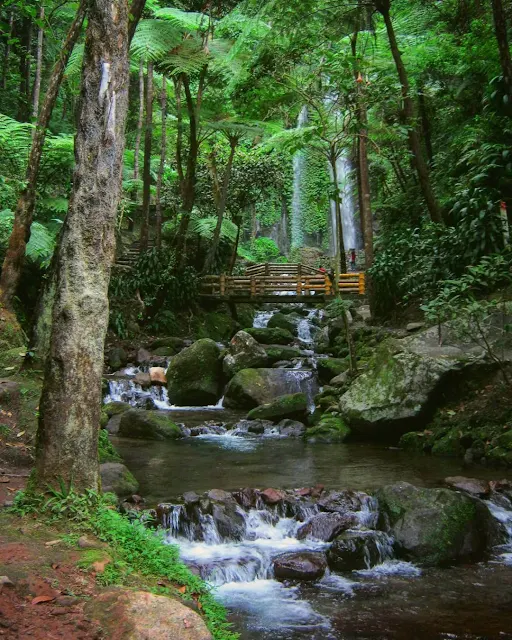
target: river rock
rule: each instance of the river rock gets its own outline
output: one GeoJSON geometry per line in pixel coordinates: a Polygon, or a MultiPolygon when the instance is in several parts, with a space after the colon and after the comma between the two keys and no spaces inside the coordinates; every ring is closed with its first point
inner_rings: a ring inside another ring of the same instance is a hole
{"type": "Polygon", "coordinates": [[[122,589],[112,589],[97,596],[89,601],[86,606],[86,612],[89,617],[98,621],[107,637],[128,640],[191,640],[212,640],[212,637],[200,615],[178,601],[164,596],[142,591],[134,591],[122,589]]]}
{"type": "Polygon", "coordinates": [[[167,386],[167,380],[164,367],[150,367],[149,372],[150,380],[152,385],[167,386]]]}
{"type": "Polygon", "coordinates": [[[239,331],[231,340],[228,348],[228,352],[223,361],[223,371],[227,378],[231,378],[239,371],[243,369],[265,367],[268,361],[267,354],[264,348],[248,333],[244,331],[239,331]]]}
{"type": "Polygon", "coordinates": [[[236,374],[228,384],[225,391],[224,406],[230,408],[245,408],[250,409],[272,401],[281,396],[297,391],[297,382],[293,371],[282,369],[244,369],[236,374]]]}
{"type": "Polygon", "coordinates": [[[246,417],[250,420],[269,420],[276,421],[283,418],[300,419],[306,419],[308,412],[308,402],[305,393],[294,393],[296,394],[283,395],[268,403],[263,404],[251,410],[246,417]]]}
{"type": "Polygon", "coordinates": [[[349,490],[345,490],[341,491],[331,491],[319,499],[317,505],[324,511],[345,514],[348,512],[356,512],[361,510],[364,504],[370,502],[370,497],[366,494],[349,490]]]}
{"type": "Polygon", "coordinates": [[[312,442],[333,443],[342,443],[350,436],[351,431],[340,417],[327,413],[322,415],[321,419],[315,426],[308,429],[305,435],[307,440],[312,442]]]}
{"type": "Polygon", "coordinates": [[[306,427],[305,424],[299,421],[290,419],[284,419],[279,422],[277,426],[281,435],[288,437],[303,437],[306,431],[306,427]]]}
{"type": "Polygon", "coordinates": [[[463,494],[445,489],[418,488],[408,483],[401,482],[381,488],[376,494],[381,512],[384,517],[390,533],[394,537],[400,555],[406,559],[416,561],[428,566],[447,565],[462,561],[477,560],[481,558],[486,548],[487,541],[494,526],[488,509],[484,504],[463,494]]]}
{"type": "Polygon", "coordinates": [[[150,343],[149,347],[152,352],[156,354],[155,350],[161,348],[166,347],[172,350],[172,355],[180,351],[187,346],[186,341],[181,338],[175,337],[162,337],[154,340],[150,343]]]}
{"type": "Polygon", "coordinates": [[[268,359],[268,364],[273,366],[281,362],[285,362],[289,364],[291,360],[301,358],[301,350],[295,347],[284,345],[270,345],[265,347],[266,354],[268,359]]]}
{"type": "Polygon", "coordinates": [[[261,491],[260,495],[264,502],[269,505],[275,505],[283,501],[287,497],[285,491],[273,489],[274,488],[269,488],[261,491]]]}
{"type": "Polygon", "coordinates": [[[425,323],[421,322],[411,322],[406,325],[406,331],[412,333],[424,328],[425,327],[425,323]]]}
{"type": "Polygon", "coordinates": [[[137,481],[125,465],[113,462],[108,462],[100,465],[100,470],[102,489],[105,492],[112,492],[122,498],[133,494],[137,492],[139,486],[137,481]]]}
{"type": "Polygon", "coordinates": [[[349,369],[349,363],[346,359],[336,358],[320,358],[317,362],[317,369],[320,381],[326,384],[335,377],[349,369]]]}
{"type": "Polygon", "coordinates": [[[330,542],[343,531],[349,529],[357,524],[357,517],[353,514],[347,514],[343,515],[339,513],[321,513],[314,516],[305,524],[300,527],[297,532],[297,538],[300,539],[310,538],[326,542],[330,542]]]}
{"type": "Polygon", "coordinates": [[[278,328],[250,328],[245,330],[261,344],[270,345],[286,345],[291,344],[294,340],[294,336],[289,330],[278,328]]]}
{"type": "Polygon", "coordinates": [[[358,531],[346,531],[337,537],[333,542],[327,553],[327,560],[330,568],[342,572],[357,570],[368,569],[382,562],[387,555],[391,556],[391,545],[386,535],[381,532],[366,530],[358,531]],[[383,550],[388,550],[388,554],[383,553],[383,550]]]}
{"type": "Polygon", "coordinates": [[[149,373],[145,372],[138,372],[133,379],[133,382],[138,385],[145,389],[149,388],[151,385],[151,378],[149,373]]]}
{"type": "Polygon", "coordinates": [[[147,364],[151,359],[151,354],[146,349],[142,348],[141,348],[137,351],[136,362],[138,364],[147,364]]]}
{"type": "Polygon", "coordinates": [[[484,497],[489,495],[491,490],[489,481],[459,476],[445,478],[445,484],[454,489],[462,491],[478,497],[484,497]]]}
{"type": "Polygon", "coordinates": [[[235,500],[230,496],[231,500],[220,503],[214,503],[212,506],[212,517],[219,534],[224,540],[237,541],[243,540],[246,534],[246,522],[244,517],[238,508],[235,500]]]}
{"type": "Polygon", "coordinates": [[[295,336],[297,335],[297,324],[293,322],[290,318],[285,315],[281,313],[275,313],[269,320],[267,326],[269,328],[278,328],[283,329],[289,332],[295,336]]]}
{"type": "Polygon", "coordinates": [[[128,357],[126,351],[121,347],[114,347],[109,351],[108,356],[108,364],[111,370],[116,371],[126,366],[128,362],[128,357]]]}
{"type": "Polygon", "coordinates": [[[273,561],[274,576],[279,580],[289,580],[312,581],[319,579],[324,575],[327,565],[324,553],[314,552],[299,552],[297,553],[290,553],[279,556],[273,561]]]}
{"type": "Polygon", "coordinates": [[[167,373],[169,399],[171,403],[182,406],[200,406],[216,404],[221,396],[222,374],[222,367],[220,359],[220,349],[214,341],[209,339],[202,339],[182,351],[171,360],[167,373]]]}
{"type": "Polygon", "coordinates": [[[130,404],[125,402],[115,401],[103,405],[102,409],[104,410],[109,417],[123,413],[128,410],[132,408],[130,404]]]}
{"type": "Polygon", "coordinates": [[[177,439],[183,437],[183,433],[180,427],[173,422],[168,413],[159,411],[148,411],[135,409],[131,409],[121,414],[119,425],[118,435],[123,437],[141,439],[154,440],[177,439]]]}

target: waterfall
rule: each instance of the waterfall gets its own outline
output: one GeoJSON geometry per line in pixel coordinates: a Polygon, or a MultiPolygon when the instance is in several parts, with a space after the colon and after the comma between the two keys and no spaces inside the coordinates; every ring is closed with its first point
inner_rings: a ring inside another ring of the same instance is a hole
{"type": "MultiPolygon", "coordinates": [[[[352,167],[351,161],[347,152],[343,152],[338,158],[336,162],[336,167],[339,190],[341,202],[341,211],[344,243],[346,251],[360,248],[361,243],[356,225],[356,208],[353,182],[351,177],[352,167]]],[[[331,255],[335,256],[337,252],[338,238],[335,201],[331,199],[330,208],[331,234],[330,241],[330,251],[331,255]]],[[[331,179],[333,179],[333,173],[331,168],[330,171],[331,179]]]]}
{"type": "MultiPolygon", "coordinates": [[[[302,195],[301,191],[306,165],[306,158],[303,151],[297,151],[293,158],[293,190],[291,220],[291,247],[294,248],[302,247],[304,243],[303,222],[302,218],[303,208],[302,195]]],[[[297,126],[298,130],[306,125],[308,118],[307,106],[303,106],[298,118],[297,126]]]]}

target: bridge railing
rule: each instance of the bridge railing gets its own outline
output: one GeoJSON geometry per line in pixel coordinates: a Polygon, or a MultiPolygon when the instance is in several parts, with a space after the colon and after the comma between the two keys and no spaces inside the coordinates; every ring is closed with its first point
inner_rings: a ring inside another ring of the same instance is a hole
{"type": "MultiPolygon", "coordinates": [[[[299,296],[321,295],[330,296],[334,295],[334,286],[329,276],[321,272],[314,275],[307,275],[292,274],[288,273],[281,275],[258,275],[248,274],[241,276],[206,276],[202,278],[201,287],[201,294],[210,296],[231,297],[247,297],[251,298],[261,296],[293,294],[299,296]]],[[[359,273],[341,274],[338,285],[340,292],[365,295],[365,273],[359,273]]]]}

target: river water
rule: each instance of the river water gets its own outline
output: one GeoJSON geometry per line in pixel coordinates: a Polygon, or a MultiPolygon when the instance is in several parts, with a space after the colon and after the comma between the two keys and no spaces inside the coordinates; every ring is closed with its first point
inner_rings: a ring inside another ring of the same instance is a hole
{"type": "MultiPolygon", "coordinates": [[[[243,535],[231,538],[223,533],[208,514],[200,516],[200,526],[189,527],[177,498],[186,492],[202,494],[213,489],[235,491],[243,487],[286,489],[323,485],[328,489],[350,489],[364,493],[400,480],[427,487],[442,486],[444,478],[455,474],[494,480],[507,474],[479,466],[466,467],[457,459],[431,457],[369,444],[309,444],[302,440],[268,435],[256,436],[230,431],[217,435],[215,426],[211,433],[170,442],[136,441],[113,437],[113,442],[140,484],[140,491],[149,506],[168,502],[167,542],[179,545],[183,559],[208,580],[230,613],[230,618],[243,640],[299,640],[432,639],[512,638],[512,503],[489,504],[492,513],[508,531],[508,544],[492,552],[487,562],[446,569],[424,569],[396,559],[385,533],[375,531],[379,507],[373,499],[360,492],[355,531],[378,538],[379,558],[364,568],[325,576],[313,583],[282,583],[273,578],[273,560],[282,553],[293,551],[323,551],[328,545],[315,539],[298,540],[298,529],[309,514],[289,514],[261,504],[237,511],[244,524],[243,535]]],[[[187,409],[167,406],[164,397],[161,405],[172,411],[174,420],[190,428],[207,423],[214,425],[234,425],[244,416],[222,408],[222,402],[215,408],[187,409]]],[[[299,337],[304,347],[311,347],[314,313],[309,313],[299,328],[299,337]]],[[[133,391],[133,405],[141,399],[127,381],[122,390],[113,381],[110,396],[122,391],[128,400],[133,391]]],[[[272,314],[269,310],[257,316],[255,326],[265,326],[272,314]]]]}

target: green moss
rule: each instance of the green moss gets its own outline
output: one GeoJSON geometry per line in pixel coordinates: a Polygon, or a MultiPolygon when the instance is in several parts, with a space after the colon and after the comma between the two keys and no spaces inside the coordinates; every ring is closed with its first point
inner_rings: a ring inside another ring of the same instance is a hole
{"type": "Polygon", "coordinates": [[[292,418],[296,417],[303,418],[307,412],[307,396],[303,393],[295,393],[278,397],[274,401],[259,406],[253,409],[248,413],[247,418],[251,420],[270,420],[286,418],[292,418]]]}
{"type": "Polygon", "coordinates": [[[111,402],[103,405],[103,411],[110,417],[123,413],[128,410],[132,408],[130,404],[123,402],[111,402]]]}
{"type": "Polygon", "coordinates": [[[80,552],[80,558],[76,564],[80,568],[85,569],[89,569],[93,565],[98,562],[104,562],[110,559],[110,557],[104,550],[98,549],[88,549],[80,552]]]}
{"type": "Polygon", "coordinates": [[[153,355],[158,356],[162,356],[166,357],[175,355],[176,351],[173,346],[162,346],[152,350],[153,355]]]}
{"type": "Polygon", "coordinates": [[[294,347],[282,345],[271,345],[264,348],[269,359],[269,363],[273,364],[277,362],[291,360],[300,357],[300,350],[294,347]]]}
{"type": "Polygon", "coordinates": [[[292,343],[295,337],[290,332],[285,329],[277,328],[249,328],[245,330],[248,333],[261,344],[270,345],[286,345],[292,343]]]}
{"type": "Polygon", "coordinates": [[[432,437],[422,432],[408,432],[402,436],[399,442],[399,447],[408,450],[418,452],[430,451],[432,447],[432,437]]]}
{"type": "Polygon", "coordinates": [[[22,346],[16,348],[12,348],[8,350],[0,352],[0,377],[9,377],[18,374],[23,364],[26,352],[26,348],[22,346]]]}
{"type": "Polygon", "coordinates": [[[108,434],[104,429],[100,429],[99,432],[98,455],[100,464],[107,462],[118,462],[123,460],[109,439],[108,434]]]}
{"type": "Polygon", "coordinates": [[[166,413],[155,411],[147,411],[134,409],[130,409],[122,414],[120,422],[118,435],[123,437],[143,439],[159,440],[168,439],[176,439],[184,437],[180,428],[166,413]]]}
{"type": "Polygon", "coordinates": [[[295,335],[297,334],[297,325],[286,316],[280,313],[275,313],[270,319],[267,325],[268,328],[280,328],[285,330],[295,335]]]}
{"type": "Polygon", "coordinates": [[[495,447],[499,447],[504,449],[508,451],[512,451],[512,429],[506,432],[493,439],[492,444],[495,447]]]}
{"type": "Polygon", "coordinates": [[[432,449],[432,453],[441,455],[457,457],[463,455],[464,449],[461,444],[459,431],[456,429],[451,430],[445,435],[434,442],[432,449]]]}
{"type": "Polygon", "coordinates": [[[349,428],[340,417],[329,414],[324,414],[317,425],[308,429],[305,436],[307,440],[315,442],[334,443],[342,443],[350,436],[351,432],[349,428]]]}
{"type": "Polygon", "coordinates": [[[466,534],[468,527],[477,516],[476,506],[468,501],[461,501],[458,505],[454,505],[449,509],[445,510],[441,519],[440,519],[427,538],[427,543],[435,550],[425,556],[423,561],[425,564],[434,566],[447,564],[447,559],[451,557],[453,548],[466,534]]]}
{"type": "Polygon", "coordinates": [[[329,358],[323,358],[318,360],[317,365],[318,374],[322,382],[328,383],[332,379],[341,373],[345,372],[349,367],[349,363],[347,359],[329,358]]]}

